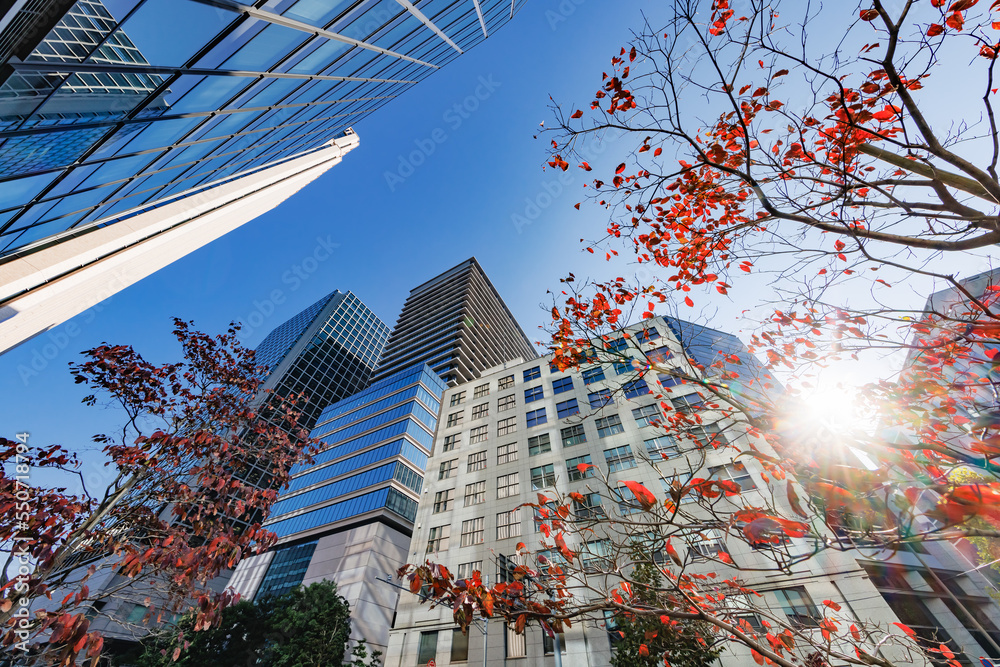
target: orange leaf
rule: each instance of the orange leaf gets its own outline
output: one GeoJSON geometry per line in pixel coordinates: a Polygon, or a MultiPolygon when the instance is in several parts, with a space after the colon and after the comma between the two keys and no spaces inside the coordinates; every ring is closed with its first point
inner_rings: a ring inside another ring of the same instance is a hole
{"type": "Polygon", "coordinates": [[[583,114],[582,115],[582,110],[576,110],[570,117],[570,118],[575,119],[581,118],[583,114]]]}
{"type": "Polygon", "coordinates": [[[632,481],[623,481],[623,484],[632,492],[636,499],[642,506],[644,510],[648,510],[655,506],[657,501],[655,497],[645,486],[638,482],[632,481]]]}
{"type": "Polygon", "coordinates": [[[876,9],[867,9],[860,12],[860,17],[863,21],[870,22],[875,20],[879,15],[876,9]]]}
{"type": "Polygon", "coordinates": [[[694,307],[694,303],[690,297],[686,296],[684,300],[685,304],[690,307],[694,307]]]}

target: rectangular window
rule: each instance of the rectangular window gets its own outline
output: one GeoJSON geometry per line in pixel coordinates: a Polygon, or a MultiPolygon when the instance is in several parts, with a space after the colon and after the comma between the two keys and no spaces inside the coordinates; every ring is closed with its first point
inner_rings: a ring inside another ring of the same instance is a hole
{"type": "Polygon", "coordinates": [[[657,375],[658,382],[662,388],[666,389],[683,384],[683,381],[679,377],[663,374],[657,375]]]}
{"type": "Polygon", "coordinates": [[[540,425],[545,424],[547,421],[546,411],[544,407],[537,410],[530,411],[526,414],[527,426],[529,428],[540,425]]]}
{"type": "Polygon", "coordinates": [[[523,381],[528,382],[540,378],[540,366],[536,366],[532,368],[523,371],[523,381]]]}
{"type": "Polygon", "coordinates": [[[701,409],[706,400],[698,393],[691,393],[671,399],[672,406],[679,412],[692,412],[701,409]]]}
{"type": "Polygon", "coordinates": [[[429,632],[421,632],[419,642],[417,661],[417,665],[424,666],[428,663],[435,660],[436,656],[438,631],[431,631],[429,632]]]}
{"type": "Polygon", "coordinates": [[[636,467],[635,458],[630,446],[626,445],[620,447],[604,450],[605,459],[609,467],[609,473],[615,472],[636,467]]]}
{"type": "Polygon", "coordinates": [[[603,366],[582,371],[582,377],[585,384],[591,384],[591,383],[604,380],[605,376],[603,366]]]}
{"type": "Polygon", "coordinates": [[[446,551],[449,545],[450,525],[435,527],[431,528],[428,540],[426,552],[431,553],[446,551]]]}
{"type": "Polygon", "coordinates": [[[567,376],[554,380],[552,384],[554,394],[562,393],[573,389],[573,384],[572,377],[567,376]]]}
{"type": "Polygon", "coordinates": [[[498,390],[504,390],[513,387],[514,383],[514,375],[510,375],[499,379],[498,384],[498,390]]]}
{"type": "Polygon", "coordinates": [[[717,556],[721,553],[729,553],[724,541],[722,533],[716,529],[708,529],[699,533],[691,545],[692,555],[696,558],[713,558],[717,556]]]}
{"type": "Polygon", "coordinates": [[[594,468],[588,468],[585,472],[581,472],[578,466],[582,464],[592,464],[592,460],[590,454],[566,460],[568,479],[571,481],[577,481],[595,476],[594,468]]]}
{"type": "Polygon", "coordinates": [[[481,481],[466,485],[465,490],[465,506],[470,506],[480,504],[485,502],[485,481],[481,481]]]}
{"type": "Polygon", "coordinates": [[[454,489],[450,489],[435,493],[433,509],[433,513],[439,513],[449,511],[454,508],[454,489]]]}
{"type": "Polygon", "coordinates": [[[526,404],[542,399],[544,397],[543,390],[543,386],[537,386],[524,390],[524,399],[526,404]]]}
{"type": "MultiPolygon", "coordinates": [[[[543,645],[543,651],[544,655],[554,655],[555,651],[554,641],[554,637],[550,637],[547,632],[543,629],[542,633],[543,645]]],[[[559,633],[560,647],[560,653],[565,655],[566,649],[565,640],[561,632],[559,633]]]]}
{"type": "Polygon", "coordinates": [[[449,427],[460,425],[462,423],[464,416],[464,411],[458,411],[460,412],[455,412],[448,415],[446,426],[449,427]]]}
{"type": "Polygon", "coordinates": [[[513,626],[505,624],[505,654],[507,658],[521,658],[526,657],[526,633],[519,634],[513,626]]]}
{"type": "Polygon", "coordinates": [[[531,481],[533,490],[538,490],[555,484],[554,464],[548,464],[531,469],[531,481]]]}
{"type": "Polygon", "coordinates": [[[634,371],[631,362],[619,361],[613,362],[613,367],[617,375],[624,375],[634,371]]]}
{"type": "Polygon", "coordinates": [[[608,341],[605,342],[605,349],[612,352],[624,352],[628,347],[628,340],[623,337],[608,341]]]}
{"type": "Polygon", "coordinates": [[[467,472],[473,472],[483,470],[487,467],[487,451],[483,451],[468,455],[467,472]]]}
{"type": "Polygon", "coordinates": [[[548,433],[528,438],[529,453],[529,457],[544,453],[551,451],[551,446],[550,437],[548,433]]]}
{"type": "Polygon", "coordinates": [[[509,395],[505,396],[499,398],[497,408],[498,412],[513,409],[516,405],[516,398],[514,394],[509,395]]]}
{"type": "Polygon", "coordinates": [[[661,364],[673,357],[673,353],[668,346],[664,346],[645,352],[647,360],[650,364],[661,364]]]}
{"type": "Polygon", "coordinates": [[[607,417],[598,419],[597,418],[596,423],[598,430],[599,437],[603,438],[613,434],[622,433],[624,430],[622,423],[618,415],[611,415],[607,417]]]}
{"type": "Polygon", "coordinates": [[[675,457],[679,455],[679,448],[676,441],[672,437],[664,435],[649,439],[644,441],[648,456],[655,462],[659,460],[675,457]]]}
{"type": "Polygon", "coordinates": [[[560,431],[563,447],[568,447],[578,445],[586,442],[586,436],[583,424],[575,424],[575,425],[564,428],[560,431]]]}
{"type": "Polygon", "coordinates": [[[580,500],[574,500],[574,514],[580,519],[597,518],[605,516],[601,503],[601,498],[599,493],[590,493],[588,494],[583,494],[580,500]]]}
{"type": "Polygon", "coordinates": [[[577,400],[574,398],[567,401],[556,404],[558,418],[562,419],[579,413],[580,412],[577,400]]]}
{"type": "Polygon", "coordinates": [[[497,513],[497,540],[506,539],[520,536],[521,534],[520,507],[506,512],[497,513]]]}
{"type": "Polygon", "coordinates": [[[484,442],[488,439],[488,425],[483,425],[483,426],[472,428],[470,432],[470,444],[474,444],[484,442]]]}
{"type": "Polygon", "coordinates": [[[474,388],[474,398],[480,398],[489,395],[490,391],[490,386],[488,382],[483,384],[479,385],[474,388]]]}
{"type": "Polygon", "coordinates": [[[637,408],[632,410],[632,415],[638,427],[644,427],[659,424],[662,419],[658,406],[653,404],[637,408]]]}
{"type": "Polygon", "coordinates": [[[510,444],[499,446],[497,449],[497,464],[500,465],[516,461],[518,452],[518,443],[510,443],[510,444]]]}
{"type": "Polygon", "coordinates": [[[732,481],[739,485],[742,491],[750,491],[755,489],[756,487],[750,473],[742,463],[731,463],[719,466],[713,466],[709,467],[710,477],[732,481]]]}
{"type": "Polygon", "coordinates": [[[468,634],[464,633],[459,627],[452,630],[452,639],[450,661],[452,663],[463,662],[467,662],[468,658],[469,641],[468,634]]]}
{"type": "Polygon", "coordinates": [[[515,472],[507,475],[502,475],[497,478],[497,498],[501,499],[518,495],[519,493],[519,473],[515,472]]]}
{"type": "Polygon", "coordinates": [[[793,624],[805,626],[817,626],[821,616],[811,598],[803,586],[797,586],[784,589],[779,589],[774,591],[784,611],[793,624]]]}
{"type": "Polygon", "coordinates": [[[443,445],[443,452],[448,452],[453,450],[457,448],[461,441],[461,434],[453,434],[445,437],[443,445]]]}
{"type": "Polygon", "coordinates": [[[615,403],[610,390],[608,389],[602,389],[588,394],[588,398],[591,409],[600,409],[608,405],[614,405],[615,403]]]}
{"type": "Polygon", "coordinates": [[[516,417],[509,417],[511,418],[502,419],[497,422],[497,432],[498,436],[502,436],[507,435],[516,431],[516,417]]]}
{"type": "Polygon", "coordinates": [[[651,393],[648,385],[643,378],[637,378],[625,384],[623,387],[624,394],[626,398],[634,398],[651,393]]]}
{"type": "Polygon", "coordinates": [[[468,579],[472,577],[474,572],[478,571],[478,572],[482,573],[482,560],[458,564],[457,579],[468,579]]]}
{"type": "Polygon", "coordinates": [[[636,333],[636,339],[639,344],[647,343],[660,338],[660,332],[654,327],[651,326],[636,333]]]}
{"type": "Polygon", "coordinates": [[[489,412],[489,403],[483,403],[478,405],[473,406],[472,411],[472,419],[477,419],[482,418],[488,416],[489,412]]]}
{"type": "Polygon", "coordinates": [[[477,518],[468,520],[462,522],[461,547],[471,546],[477,544],[482,544],[484,541],[484,518],[477,518]]]}
{"type": "Polygon", "coordinates": [[[465,395],[465,391],[459,391],[452,395],[450,401],[450,406],[453,407],[460,405],[464,401],[465,395]]]}
{"type": "Polygon", "coordinates": [[[457,467],[458,459],[455,459],[447,461],[441,463],[439,469],[439,480],[447,479],[457,474],[457,467]]]}

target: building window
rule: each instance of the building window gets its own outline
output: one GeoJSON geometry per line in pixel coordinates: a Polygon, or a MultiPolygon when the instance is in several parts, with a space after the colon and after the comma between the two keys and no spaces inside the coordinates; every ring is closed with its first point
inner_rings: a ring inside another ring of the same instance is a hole
{"type": "Polygon", "coordinates": [[[673,353],[668,346],[664,346],[645,352],[647,360],[650,364],[661,364],[673,357],[673,353]]]}
{"type": "Polygon", "coordinates": [[[447,479],[457,474],[457,467],[458,459],[455,459],[447,461],[441,463],[439,469],[439,480],[447,479]]]}
{"type": "Polygon", "coordinates": [[[516,416],[497,421],[497,432],[498,436],[503,436],[512,433],[516,431],[516,416]]]}
{"type": "Polygon", "coordinates": [[[577,481],[594,476],[594,468],[590,468],[583,472],[579,470],[578,466],[582,464],[593,464],[590,454],[566,460],[568,478],[571,481],[577,481]]]}
{"type": "Polygon", "coordinates": [[[661,418],[658,406],[653,404],[637,408],[632,410],[632,415],[638,427],[644,427],[660,423],[661,418]]]}
{"type": "Polygon", "coordinates": [[[474,444],[484,442],[488,439],[488,425],[483,425],[483,426],[472,428],[470,432],[470,444],[474,444]]]}
{"type": "Polygon", "coordinates": [[[561,429],[560,433],[563,447],[568,447],[587,442],[584,428],[581,423],[561,429]]]}
{"type": "Polygon", "coordinates": [[[626,338],[622,337],[605,342],[605,349],[611,352],[624,352],[628,347],[628,342],[626,338]]]}
{"type": "Polygon", "coordinates": [[[794,624],[805,626],[817,626],[821,616],[805,588],[801,586],[775,590],[774,592],[785,613],[794,624]]]}
{"type": "Polygon", "coordinates": [[[452,639],[450,661],[452,663],[463,662],[467,662],[468,658],[469,640],[468,635],[459,628],[455,628],[452,632],[452,639]]]}
{"type": "Polygon", "coordinates": [[[526,404],[542,399],[544,397],[543,390],[543,386],[537,386],[524,390],[524,399],[526,404]]]}
{"type": "MultiPolygon", "coordinates": [[[[554,644],[554,637],[551,636],[542,628],[543,650],[544,655],[554,655],[555,651],[554,644]]],[[[565,640],[561,633],[559,633],[560,647],[560,653],[565,655],[566,651],[565,640]]]]}
{"type": "Polygon", "coordinates": [[[467,472],[473,472],[486,469],[487,465],[487,453],[486,450],[468,455],[467,472]]]}
{"type": "Polygon", "coordinates": [[[439,513],[449,511],[454,508],[454,489],[450,489],[435,493],[433,509],[433,513],[439,513]]]}
{"type": "Polygon", "coordinates": [[[625,384],[623,388],[624,394],[626,398],[636,398],[643,395],[651,393],[648,385],[643,378],[638,378],[625,384]]]}
{"type": "Polygon", "coordinates": [[[515,472],[507,475],[502,475],[497,478],[497,498],[501,499],[518,495],[519,493],[519,473],[515,472]]]}
{"type": "Polygon", "coordinates": [[[471,562],[458,564],[457,579],[468,579],[472,577],[474,572],[478,572],[482,573],[482,561],[475,561],[471,562]]]}
{"type": "Polygon", "coordinates": [[[482,544],[484,541],[484,518],[477,518],[468,520],[462,522],[461,547],[471,546],[477,544],[482,544]]]}
{"type": "Polygon", "coordinates": [[[490,391],[489,383],[486,383],[479,385],[474,388],[474,398],[480,398],[489,395],[490,391]]]}
{"type": "Polygon", "coordinates": [[[742,463],[730,463],[725,465],[709,467],[710,476],[719,479],[734,481],[742,491],[750,491],[755,489],[756,487],[750,473],[742,463]]]}
{"type": "Polygon", "coordinates": [[[421,632],[419,640],[417,664],[423,666],[436,659],[438,631],[430,631],[428,632],[421,632]]]}
{"type": "Polygon", "coordinates": [[[599,437],[603,438],[614,434],[621,433],[624,431],[623,425],[618,415],[610,415],[610,416],[598,419],[596,421],[599,437]]]}
{"type": "Polygon", "coordinates": [[[692,555],[697,558],[713,558],[722,553],[729,553],[724,541],[722,533],[716,529],[708,529],[699,533],[691,545],[692,555]]]}
{"type": "Polygon", "coordinates": [[[498,390],[504,390],[513,387],[514,383],[514,375],[510,375],[499,379],[498,384],[498,390]]]}
{"type": "Polygon", "coordinates": [[[671,399],[672,406],[679,412],[691,412],[699,409],[704,405],[705,401],[703,397],[697,393],[691,393],[671,399]]]}
{"type": "Polygon", "coordinates": [[[531,469],[531,481],[533,490],[538,490],[555,484],[554,464],[548,464],[531,469]]]}
{"type": "Polygon", "coordinates": [[[577,414],[580,412],[577,400],[574,398],[567,401],[556,404],[557,412],[557,417],[561,419],[577,414]]]}
{"type": "Polygon", "coordinates": [[[615,361],[612,365],[617,375],[624,375],[634,371],[632,366],[631,361],[627,362],[623,361],[615,361]]]}
{"type": "Polygon", "coordinates": [[[506,539],[521,536],[520,507],[506,512],[497,513],[497,540],[506,539]]]}
{"type": "Polygon", "coordinates": [[[582,519],[597,518],[605,516],[601,503],[601,497],[599,493],[591,493],[587,494],[582,494],[581,500],[574,500],[574,513],[577,518],[582,519]]]}
{"type": "Polygon", "coordinates": [[[450,525],[435,527],[431,528],[428,540],[426,552],[431,553],[446,551],[449,545],[450,525]]]}
{"type": "Polygon", "coordinates": [[[516,442],[500,446],[497,449],[497,464],[500,465],[516,461],[518,453],[518,445],[516,442]]]}
{"type": "Polygon", "coordinates": [[[446,426],[449,427],[460,425],[462,423],[464,416],[464,411],[458,411],[460,412],[455,412],[448,415],[446,426]]]}
{"type": "Polygon", "coordinates": [[[472,419],[477,419],[482,418],[488,416],[489,412],[489,403],[483,403],[478,405],[473,406],[472,411],[472,419]]]}
{"type": "Polygon", "coordinates": [[[536,366],[532,368],[523,371],[523,381],[528,382],[540,378],[540,366],[536,366]]]}
{"type": "MultiPolygon", "coordinates": [[[[533,516],[534,532],[541,532],[541,526],[546,524],[547,521],[553,520],[558,521],[559,517],[556,510],[558,503],[554,500],[547,503],[542,507],[537,507],[533,508],[533,516]]],[[[542,564],[541,560],[538,560],[540,566],[542,564]]]]}
{"type": "Polygon", "coordinates": [[[485,481],[481,481],[466,485],[465,490],[465,506],[470,506],[480,504],[485,502],[485,481]]]}
{"type": "Polygon", "coordinates": [[[551,451],[551,444],[549,434],[542,434],[528,439],[529,453],[529,457],[544,453],[551,451]]]}
{"type": "Polygon", "coordinates": [[[529,428],[539,425],[545,424],[547,421],[546,411],[544,407],[537,410],[530,411],[526,414],[527,426],[529,428]]]}
{"type": "Polygon", "coordinates": [[[465,396],[466,391],[459,391],[452,395],[450,401],[450,406],[453,407],[460,405],[463,403],[465,396]]]}
{"type": "Polygon", "coordinates": [[[443,445],[443,452],[448,452],[453,450],[457,448],[461,441],[461,434],[453,434],[445,437],[443,445]]]}
{"type": "Polygon", "coordinates": [[[609,474],[615,472],[636,467],[635,457],[629,445],[604,450],[605,459],[609,467],[609,474]]]}
{"type": "Polygon", "coordinates": [[[721,445],[726,444],[727,440],[721,433],[718,423],[712,423],[691,428],[690,433],[702,446],[708,447],[710,446],[716,449],[721,445]]]}
{"type": "Polygon", "coordinates": [[[573,389],[573,384],[572,377],[567,376],[554,380],[552,384],[554,394],[562,393],[573,389]]]}
{"type": "Polygon", "coordinates": [[[646,447],[648,456],[655,461],[657,460],[669,458],[679,455],[679,449],[676,442],[672,437],[664,435],[645,440],[644,443],[646,447]]]}
{"type": "Polygon", "coordinates": [[[636,339],[639,344],[647,343],[660,338],[660,332],[654,327],[649,327],[636,333],[636,339]]]}
{"type": "Polygon", "coordinates": [[[497,408],[498,412],[513,409],[516,405],[516,398],[514,394],[505,396],[498,398],[498,404],[497,408]]]}
{"type": "Polygon", "coordinates": [[[518,634],[513,626],[505,624],[505,654],[507,658],[521,658],[526,657],[526,633],[518,634]]]}
{"type": "Polygon", "coordinates": [[[582,377],[585,384],[590,384],[594,382],[605,380],[605,376],[603,367],[598,367],[589,369],[582,372],[582,377]]]}
{"type": "Polygon", "coordinates": [[[591,409],[600,409],[608,405],[614,405],[615,403],[610,390],[608,389],[602,389],[588,394],[588,398],[591,409]]]}
{"type": "Polygon", "coordinates": [[[660,386],[665,389],[683,384],[683,380],[678,377],[670,375],[661,374],[657,376],[660,386]]]}

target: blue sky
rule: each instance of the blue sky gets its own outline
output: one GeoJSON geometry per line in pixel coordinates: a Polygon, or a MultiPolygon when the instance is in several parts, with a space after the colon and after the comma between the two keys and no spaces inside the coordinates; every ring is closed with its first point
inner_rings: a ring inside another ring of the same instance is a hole
{"type": "Polygon", "coordinates": [[[510,24],[355,127],[362,143],[339,165],[279,207],[120,293],[88,312],[0,357],[3,392],[0,420],[6,436],[28,430],[33,444],[61,443],[77,451],[87,451],[91,435],[113,430],[120,424],[117,412],[80,405],[86,389],[74,384],[66,366],[83,350],[103,342],[132,344],[152,362],[175,360],[179,352],[170,334],[172,316],[194,320],[199,329],[218,333],[233,319],[260,323],[247,331],[246,343],[254,347],[271,329],[332,290],[351,290],[391,326],[410,288],[472,255],[478,258],[531,339],[543,338],[537,327],[546,319],[546,289],[558,289],[559,279],[571,270],[580,275],[607,270],[582,250],[579,240],[603,228],[597,209],[574,210],[584,178],[567,172],[561,184],[553,170],[542,170],[548,139],[537,135],[541,121],[551,122],[550,98],[567,105],[587,104],[600,83],[600,75],[646,11],[657,11],[651,3],[627,0],[611,4],[597,0],[530,0],[510,24]],[[312,264],[308,259],[319,245],[338,244],[328,260],[312,264]],[[278,289],[285,300],[272,309],[267,300],[278,289]]]}

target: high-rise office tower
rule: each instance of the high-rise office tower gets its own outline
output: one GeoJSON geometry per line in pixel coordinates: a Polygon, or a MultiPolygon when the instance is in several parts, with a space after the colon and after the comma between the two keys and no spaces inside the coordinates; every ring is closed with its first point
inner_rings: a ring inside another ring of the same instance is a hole
{"type": "MultiPolygon", "coordinates": [[[[467,578],[477,569],[490,584],[513,580],[509,564],[518,561],[518,542],[546,558],[519,563],[543,570],[538,576],[544,581],[546,563],[565,564],[559,551],[539,528],[540,519],[525,504],[538,502],[538,495],[572,497],[570,523],[606,516],[622,527],[609,535],[603,525],[565,537],[588,575],[574,591],[582,596],[603,594],[604,574],[625,566],[620,549],[608,544],[655,533],[656,525],[638,523],[634,498],[622,485],[626,480],[640,482],[661,500],[668,497],[673,475],[727,480],[739,486],[748,505],[764,505],[770,494],[761,464],[753,457],[734,458],[732,449],[708,446],[712,441],[748,442],[767,447],[738,422],[706,408],[690,434],[706,446],[698,448],[660,427],[666,406],[677,411],[691,410],[703,402],[696,383],[679,383],[673,374],[645,371],[651,362],[698,376],[698,367],[718,354],[698,357],[684,345],[719,340],[724,348],[750,356],[737,338],[671,318],[653,318],[609,338],[607,347],[636,361],[585,366],[581,371],[559,372],[550,365],[548,356],[488,371],[474,381],[447,388],[417,514],[408,563],[423,563],[425,559],[444,565],[458,578],[467,578]],[[580,464],[597,466],[619,495],[614,498],[593,472],[580,464]]],[[[673,544],[689,575],[739,576],[745,586],[762,594],[752,605],[739,603],[740,596],[727,588],[721,588],[751,626],[766,634],[760,609],[799,628],[816,627],[822,618],[822,600],[832,600],[866,621],[908,624],[928,649],[947,644],[967,664],[978,657],[1000,655],[1000,608],[984,591],[990,583],[947,544],[931,543],[901,550],[891,558],[882,550],[830,551],[791,566],[787,574],[777,573],[757,548],[732,538],[724,521],[685,538],[675,534],[673,544]],[[741,571],[735,573],[713,558],[724,551],[741,571]]],[[[555,642],[535,625],[521,635],[494,618],[465,634],[455,626],[452,608],[421,605],[415,595],[403,592],[385,661],[386,665],[468,664],[552,666],[555,642]]],[[[609,615],[604,623],[574,621],[561,637],[565,665],[608,665],[616,642],[615,623],[629,621],[609,615]]],[[[723,642],[722,667],[754,664],[748,649],[733,641],[723,642]]],[[[661,567],[672,566],[661,548],[650,556],[661,567]]],[[[908,665],[913,657],[902,652],[883,656],[908,665]]],[[[697,504],[684,502],[686,512],[698,513],[697,504]]]]}
{"type": "Polygon", "coordinates": [[[484,370],[518,358],[530,360],[538,355],[476,259],[471,258],[411,290],[389,339],[373,381],[383,378],[399,369],[416,363],[427,363],[450,385],[478,378],[484,370]]]}
{"type": "Polygon", "coordinates": [[[523,0],[443,0],[418,7],[410,2],[282,0],[260,7],[229,0],[141,0],[114,2],[48,0],[0,4],[0,248],[0,351],[13,347],[271,209],[339,162],[359,141],[350,127],[510,21],[523,0]]]}

